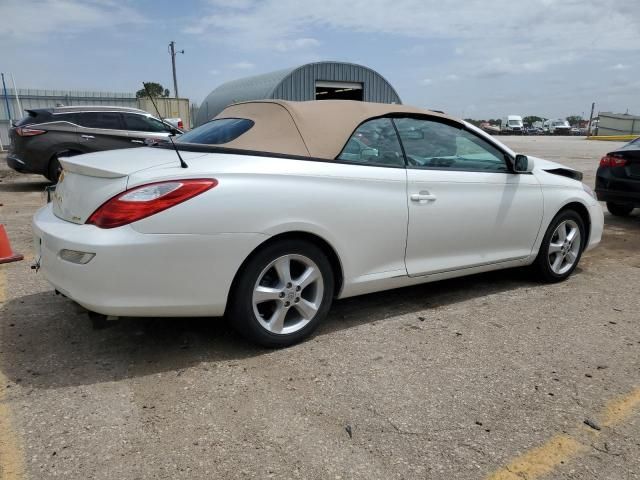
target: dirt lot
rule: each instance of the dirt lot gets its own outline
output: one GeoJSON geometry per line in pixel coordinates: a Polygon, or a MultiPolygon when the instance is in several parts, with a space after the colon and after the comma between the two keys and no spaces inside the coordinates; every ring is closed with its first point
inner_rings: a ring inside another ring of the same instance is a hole
{"type": "MultiPolygon", "coordinates": [[[[92,331],[87,318],[70,301],[56,296],[41,275],[30,270],[30,217],[42,203],[43,178],[10,173],[0,158],[0,219],[7,227],[14,249],[29,255],[26,261],[0,267],[0,479],[177,479],[289,478],[312,479],[518,479],[522,478],[621,479],[640,478],[640,345],[638,289],[640,285],[640,215],[618,220],[607,214],[603,244],[583,258],[579,270],[565,283],[551,286],[536,284],[522,271],[507,271],[409,288],[336,302],[328,320],[311,340],[287,350],[271,351],[249,346],[219,321],[206,319],[127,319],[106,330],[92,331]]],[[[572,138],[510,137],[503,140],[521,152],[558,160],[584,171],[590,185],[599,156],[618,145],[572,138]]]]}

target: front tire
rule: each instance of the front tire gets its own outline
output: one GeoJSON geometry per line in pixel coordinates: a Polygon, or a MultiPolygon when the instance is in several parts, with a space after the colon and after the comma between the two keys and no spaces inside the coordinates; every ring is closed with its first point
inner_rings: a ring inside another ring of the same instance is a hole
{"type": "Polygon", "coordinates": [[[250,341],[266,347],[284,347],[295,344],[308,337],[318,326],[326,316],[330,308],[334,291],[334,277],[331,265],[323,251],[313,243],[296,239],[286,240],[268,245],[250,258],[239,273],[232,292],[227,313],[228,320],[238,332],[250,341]]]}
{"type": "Polygon", "coordinates": [[[565,280],[573,273],[578,264],[585,245],[586,236],[584,222],[579,214],[573,210],[566,210],[560,212],[551,222],[543,239],[536,259],[533,265],[538,277],[544,282],[553,283],[565,280]]]}
{"type": "Polygon", "coordinates": [[[634,209],[634,204],[622,204],[607,202],[606,205],[608,210],[612,215],[622,217],[629,216],[634,209]]]}

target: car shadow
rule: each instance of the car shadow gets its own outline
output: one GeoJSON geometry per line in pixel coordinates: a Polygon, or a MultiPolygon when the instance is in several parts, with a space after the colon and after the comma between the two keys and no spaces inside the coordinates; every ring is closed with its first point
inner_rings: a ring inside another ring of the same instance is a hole
{"type": "Polygon", "coordinates": [[[636,208],[629,216],[623,217],[616,216],[609,214],[611,213],[606,212],[604,217],[605,221],[605,227],[611,227],[633,229],[640,229],[640,208],[636,208]]]}
{"type": "Polygon", "coordinates": [[[13,192],[44,192],[45,187],[53,185],[48,181],[45,180],[39,181],[20,181],[4,182],[0,183],[0,192],[4,192],[8,193],[13,192]]]}
{"type": "MultiPolygon", "coordinates": [[[[86,385],[180,370],[203,363],[209,364],[259,356],[274,351],[250,345],[231,329],[223,319],[199,318],[126,318],[103,330],[93,330],[86,314],[74,303],[50,291],[16,298],[6,303],[2,311],[0,327],[2,342],[0,357],[3,372],[10,381],[26,387],[42,389],[86,385]]],[[[428,310],[487,295],[535,286],[523,270],[507,270],[377,293],[336,301],[328,317],[315,334],[316,339],[334,332],[403,315],[420,315],[425,322],[433,319],[428,310]]],[[[287,355],[286,349],[274,353],[287,355]]],[[[295,348],[306,348],[303,343],[295,348]]]]}

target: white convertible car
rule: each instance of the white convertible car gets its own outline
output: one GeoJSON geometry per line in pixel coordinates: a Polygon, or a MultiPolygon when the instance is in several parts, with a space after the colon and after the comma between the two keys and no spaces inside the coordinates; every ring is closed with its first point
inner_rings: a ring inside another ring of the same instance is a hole
{"type": "Polygon", "coordinates": [[[39,266],[56,290],[88,309],[95,316],[225,316],[247,338],[266,346],[286,346],[307,337],[327,314],[333,299],[503,268],[529,266],[546,282],[565,280],[578,265],[582,252],[600,243],[604,215],[591,189],[582,183],[580,173],[558,164],[518,154],[468,123],[434,112],[405,106],[344,101],[287,102],[283,101],[255,101],[231,105],[213,120],[183,135],[176,142],[176,151],[169,145],[97,153],[61,159],[64,171],[51,202],[36,213],[33,224],[39,266]]]}

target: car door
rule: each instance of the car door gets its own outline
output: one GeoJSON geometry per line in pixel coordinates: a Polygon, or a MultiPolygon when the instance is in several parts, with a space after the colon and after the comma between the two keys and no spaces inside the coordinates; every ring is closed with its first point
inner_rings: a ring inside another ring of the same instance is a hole
{"type": "Polygon", "coordinates": [[[124,113],[122,114],[126,130],[127,129],[130,141],[135,146],[143,146],[148,139],[167,139],[170,127],[153,117],[149,115],[133,113],[124,113]]]}
{"type": "Polygon", "coordinates": [[[132,146],[119,112],[99,111],[92,112],[79,112],[74,114],[77,123],[80,127],[78,130],[78,140],[85,151],[90,152],[124,148],[128,148],[132,146]]]}
{"type": "Polygon", "coordinates": [[[407,176],[409,221],[405,262],[408,274],[414,276],[429,274],[524,258],[530,255],[540,228],[543,212],[543,201],[541,187],[533,174],[513,174],[504,152],[489,141],[457,124],[434,118],[400,118],[395,120],[407,160],[407,176]]]}

